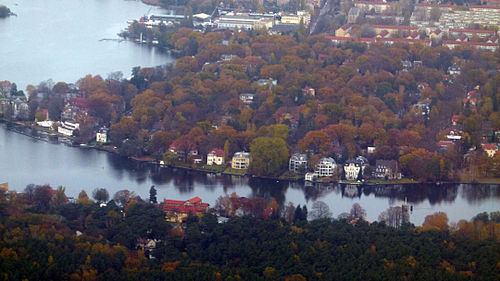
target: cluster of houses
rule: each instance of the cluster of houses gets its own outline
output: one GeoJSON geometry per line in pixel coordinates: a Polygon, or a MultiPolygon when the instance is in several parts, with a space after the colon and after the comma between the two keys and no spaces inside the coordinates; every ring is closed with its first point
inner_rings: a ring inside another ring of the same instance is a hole
{"type": "Polygon", "coordinates": [[[26,96],[20,91],[12,91],[12,84],[7,81],[0,81],[0,116],[1,116],[7,119],[16,120],[26,120],[29,116],[29,108],[26,96]]]}
{"type": "MultiPolygon", "coordinates": [[[[211,15],[202,13],[192,15],[193,21],[193,25],[202,29],[209,27],[213,29],[247,30],[260,29],[264,28],[275,33],[289,32],[293,31],[302,24],[306,27],[310,24],[311,15],[307,10],[298,11],[295,13],[284,12],[272,13],[260,13],[248,11],[248,12],[232,9],[234,8],[217,7],[211,15]]],[[[165,15],[153,15],[141,17],[139,22],[149,28],[153,28],[162,25],[170,25],[182,22],[185,18],[185,11],[171,10],[166,10],[165,15]]],[[[133,21],[128,22],[133,24],[133,21]]]]}
{"type": "Polygon", "coordinates": [[[488,5],[474,6],[456,6],[449,4],[438,4],[420,3],[416,4],[408,25],[403,25],[404,18],[400,15],[401,11],[393,2],[377,1],[356,1],[347,14],[347,23],[336,30],[335,35],[326,37],[337,43],[356,40],[369,44],[376,42],[382,42],[389,45],[398,42],[413,44],[418,43],[426,45],[439,44],[452,48],[459,46],[471,46],[487,50],[495,51],[499,46],[499,36],[498,31],[491,27],[498,27],[500,23],[500,7],[488,5]],[[366,21],[392,23],[394,24],[382,25],[374,24],[370,26],[373,36],[368,36],[359,30],[357,23],[366,21]]]}
{"type": "MultiPolygon", "coordinates": [[[[361,181],[366,177],[370,177],[387,180],[397,180],[403,178],[397,161],[393,160],[377,160],[374,168],[369,175],[367,171],[369,166],[368,160],[362,156],[358,156],[346,161],[343,165],[337,164],[333,158],[329,157],[321,158],[314,168],[313,172],[309,172],[305,173],[304,179],[311,182],[321,180],[321,178],[332,177],[337,176],[338,178],[342,172],[346,181],[361,181]]],[[[306,154],[297,153],[292,155],[289,161],[289,171],[294,173],[301,174],[308,170],[308,159],[306,154]]]]}

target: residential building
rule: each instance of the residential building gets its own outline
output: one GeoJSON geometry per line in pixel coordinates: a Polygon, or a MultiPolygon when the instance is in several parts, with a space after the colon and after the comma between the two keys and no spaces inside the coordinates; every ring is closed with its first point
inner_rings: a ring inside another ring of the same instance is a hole
{"type": "Polygon", "coordinates": [[[394,180],[401,179],[402,177],[399,166],[398,162],[395,160],[377,160],[376,163],[375,170],[372,175],[376,178],[390,180],[394,180]]]}
{"type": "Polygon", "coordinates": [[[75,120],[80,116],[85,116],[88,114],[88,110],[87,99],[85,98],[70,98],[66,103],[64,108],[61,114],[61,119],[64,120],[75,120]]]}
{"type": "Polygon", "coordinates": [[[462,34],[468,36],[468,37],[477,36],[480,38],[487,38],[496,35],[496,31],[490,30],[484,30],[464,29],[460,29],[450,28],[448,32],[450,34],[448,35],[458,36],[462,34]]]}
{"type": "Polygon", "coordinates": [[[410,34],[415,31],[418,31],[419,27],[415,27],[400,25],[374,25],[372,26],[375,30],[376,34],[380,34],[381,32],[385,30],[394,36],[395,35],[400,32],[404,32],[408,34],[410,34]]]}
{"type": "Polygon", "coordinates": [[[107,143],[108,141],[107,137],[108,135],[108,129],[105,127],[103,127],[99,129],[96,134],[96,142],[101,143],[107,143]]]}
{"type": "Polygon", "coordinates": [[[335,36],[338,37],[350,37],[349,32],[352,28],[353,25],[349,23],[342,26],[335,31],[335,36]]]}
{"type": "Polygon", "coordinates": [[[222,165],[224,162],[224,152],[222,149],[214,148],[207,154],[207,165],[222,165]]]}
{"type": "Polygon", "coordinates": [[[372,10],[372,9],[377,13],[381,13],[385,11],[390,8],[390,3],[382,1],[358,1],[354,2],[354,7],[356,7],[363,11],[367,12],[372,10]]]}
{"type": "Polygon", "coordinates": [[[232,160],[231,167],[234,169],[248,169],[251,161],[251,158],[250,153],[246,152],[236,152],[233,157],[232,160]]]}
{"type": "Polygon", "coordinates": [[[62,121],[64,122],[60,122],[60,124],[58,127],[58,133],[68,136],[73,136],[74,132],[74,131],[79,130],[79,124],[75,122],[65,121],[67,122],[62,121]]]}
{"type": "Polygon", "coordinates": [[[247,105],[249,105],[253,103],[255,95],[250,93],[242,93],[244,94],[240,94],[239,97],[242,102],[247,105]]]}
{"type": "Polygon", "coordinates": [[[224,15],[219,17],[218,21],[216,21],[218,28],[223,29],[236,29],[249,30],[257,28],[271,28],[273,25],[274,18],[266,18],[262,15],[242,14],[235,15],[224,15]]]}
{"type": "Polygon", "coordinates": [[[441,29],[438,28],[436,29],[429,34],[430,39],[436,39],[438,40],[442,39],[443,33],[441,30],[441,29]]]}
{"type": "Polygon", "coordinates": [[[281,20],[280,21],[281,24],[292,25],[298,25],[302,21],[305,26],[307,27],[310,21],[310,15],[308,12],[302,11],[298,11],[297,14],[284,13],[280,13],[281,20]]]}
{"type": "Polygon", "coordinates": [[[24,119],[28,118],[29,111],[29,107],[28,104],[25,100],[25,98],[22,99],[18,97],[19,98],[14,99],[11,104],[12,104],[13,113],[12,118],[15,119],[20,119],[24,120],[24,119]]]}
{"type": "Polygon", "coordinates": [[[260,86],[268,86],[270,91],[274,86],[278,85],[277,84],[277,80],[270,78],[268,79],[261,79],[257,80],[257,84],[260,86]]]}
{"type": "Polygon", "coordinates": [[[443,41],[442,45],[452,49],[458,46],[466,46],[485,50],[494,51],[499,48],[499,44],[497,43],[480,42],[472,41],[466,42],[447,40],[443,40],[443,41]]]}
{"type": "Polygon", "coordinates": [[[334,159],[330,157],[326,158],[321,158],[315,169],[313,173],[306,173],[305,178],[306,181],[313,181],[317,178],[324,177],[329,177],[333,176],[336,172],[337,165],[334,159]]]}
{"type": "Polygon", "coordinates": [[[481,145],[483,150],[487,153],[488,157],[493,157],[497,154],[498,150],[498,146],[496,144],[492,143],[484,143],[481,145]]]}
{"type": "Polygon", "coordinates": [[[295,153],[290,157],[289,164],[289,171],[296,173],[301,173],[305,171],[307,167],[307,157],[305,154],[295,153]]]}
{"type": "Polygon", "coordinates": [[[365,157],[361,156],[359,156],[354,159],[347,160],[344,166],[345,179],[351,181],[360,179],[360,175],[362,177],[364,173],[365,168],[368,166],[368,161],[365,157]]]}
{"type": "Polygon", "coordinates": [[[310,87],[306,85],[302,90],[302,94],[303,96],[307,96],[314,97],[315,95],[315,89],[310,87]]]}
{"type": "Polygon", "coordinates": [[[458,65],[454,63],[453,65],[452,63],[452,65],[448,67],[447,72],[450,75],[460,75],[461,73],[461,69],[458,65]]]}
{"type": "Polygon", "coordinates": [[[179,223],[185,221],[189,215],[197,215],[202,214],[208,212],[209,208],[209,203],[202,203],[202,199],[199,197],[195,197],[186,201],[172,200],[164,200],[163,204],[163,209],[166,213],[166,221],[174,223],[179,223]]]}
{"type": "Polygon", "coordinates": [[[179,139],[176,139],[169,147],[169,151],[174,153],[178,155],[179,157],[183,158],[187,152],[188,156],[197,156],[198,154],[198,147],[194,144],[182,144],[179,139]]]}
{"type": "Polygon", "coordinates": [[[358,18],[361,14],[361,10],[357,7],[353,7],[349,10],[348,15],[348,17],[347,22],[352,24],[355,23],[358,18]]]}

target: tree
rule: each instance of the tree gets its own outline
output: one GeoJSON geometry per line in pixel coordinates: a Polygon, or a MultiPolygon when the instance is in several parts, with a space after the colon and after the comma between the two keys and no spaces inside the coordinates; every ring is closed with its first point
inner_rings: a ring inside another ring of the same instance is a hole
{"type": "Polygon", "coordinates": [[[65,194],[65,187],[61,186],[59,186],[56,191],[56,193],[52,196],[51,201],[51,205],[54,209],[59,210],[62,206],[68,202],[68,199],[66,195],[65,194]]]}
{"type": "Polygon", "coordinates": [[[259,176],[277,176],[281,174],[287,166],[289,154],[286,142],[281,138],[260,137],[253,140],[250,146],[250,150],[252,158],[250,169],[253,174],[259,176]]]}
{"type": "Polygon", "coordinates": [[[358,203],[354,203],[350,211],[350,216],[353,220],[355,218],[364,219],[366,216],[366,212],[364,208],[358,203]]]}
{"type": "Polygon", "coordinates": [[[122,207],[125,208],[130,201],[136,197],[135,193],[131,191],[124,189],[126,190],[121,190],[115,193],[112,199],[122,207]]]}
{"type": "Polygon", "coordinates": [[[317,201],[313,203],[312,207],[311,214],[310,213],[312,219],[328,219],[332,217],[332,213],[326,203],[322,201],[317,201]]]}
{"type": "Polygon", "coordinates": [[[109,199],[109,195],[108,191],[104,188],[97,188],[92,192],[92,196],[97,202],[98,203],[104,203],[108,201],[109,199]]]}
{"type": "Polygon", "coordinates": [[[443,231],[448,230],[448,218],[445,212],[438,212],[431,215],[426,216],[425,220],[422,226],[424,230],[434,230],[443,231]]]}
{"type": "Polygon", "coordinates": [[[94,203],[92,202],[94,201],[90,200],[85,190],[82,190],[79,194],[76,203],[80,204],[84,204],[86,205],[94,203]]]}
{"type": "Polygon", "coordinates": [[[155,185],[152,185],[149,192],[150,196],[149,199],[150,203],[157,204],[157,192],[154,186],[155,185]]]}
{"type": "Polygon", "coordinates": [[[320,153],[325,153],[331,150],[332,146],[330,137],[326,133],[322,131],[309,131],[304,138],[299,141],[298,145],[301,151],[310,151],[315,154],[320,153]]]}
{"type": "Polygon", "coordinates": [[[48,185],[45,185],[41,186],[36,186],[36,187],[34,191],[33,202],[35,206],[36,211],[41,212],[47,212],[49,209],[49,204],[52,197],[52,188],[48,185]]]}
{"type": "Polygon", "coordinates": [[[398,206],[393,206],[395,207],[390,207],[385,211],[380,214],[378,218],[379,221],[383,221],[388,225],[395,228],[400,228],[402,224],[403,224],[409,221],[409,216],[408,212],[403,209],[402,207],[398,206]]]}

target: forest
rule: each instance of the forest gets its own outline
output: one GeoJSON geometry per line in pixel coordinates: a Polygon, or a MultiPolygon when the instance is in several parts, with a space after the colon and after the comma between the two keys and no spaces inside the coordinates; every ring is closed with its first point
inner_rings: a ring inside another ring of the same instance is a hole
{"type": "MultiPolygon", "coordinates": [[[[199,216],[191,216],[181,225],[168,225],[152,187],[148,203],[126,190],[118,191],[111,200],[105,188],[92,191],[92,201],[84,190],[75,201],[69,202],[64,187],[53,188],[47,185],[28,185],[23,193],[0,192],[0,277],[4,280],[499,280],[500,273],[500,212],[478,214],[473,220],[449,224],[445,213],[438,213],[428,216],[421,227],[406,223],[400,210],[388,210],[380,215],[379,222],[368,222],[362,219],[366,213],[360,205],[354,205],[350,212],[336,219],[331,218],[327,206],[320,204],[308,211],[305,207],[276,209],[267,216],[260,216],[258,212],[230,213],[244,205],[234,205],[241,201],[234,195],[219,198],[219,209],[199,216]],[[228,211],[229,219],[223,223],[218,222],[219,211],[228,211]],[[145,247],[145,241],[155,241],[154,247],[145,247]]],[[[252,198],[258,202],[273,205],[272,199],[252,198]]]]}
{"type": "Polygon", "coordinates": [[[194,160],[189,157],[179,158],[168,154],[169,146],[174,143],[186,156],[194,147],[202,157],[215,148],[224,150],[224,157],[228,161],[237,150],[251,152],[253,160],[249,172],[255,176],[278,177],[288,170],[288,156],[298,152],[307,154],[312,168],[322,157],[332,157],[340,164],[358,155],[365,155],[373,166],[377,160],[398,160],[404,176],[421,182],[452,181],[470,182],[500,177],[500,153],[489,155],[481,147],[497,143],[500,136],[500,76],[498,72],[500,51],[492,52],[471,48],[454,48],[396,43],[390,47],[381,43],[365,44],[353,41],[337,45],[323,35],[307,36],[300,30],[291,35],[270,35],[265,30],[210,32],[203,34],[183,27],[177,30],[162,33],[163,40],[182,57],[173,65],[150,68],[133,68],[131,79],[124,79],[120,73],[113,73],[107,78],[88,75],[72,86],[62,82],[28,87],[30,115],[32,121],[39,109],[47,109],[51,119],[59,120],[64,107],[64,98],[73,94],[87,100],[86,114],[79,119],[80,129],[77,140],[84,143],[90,141],[96,128],[108,125],[112,144],[121,155],[138,157],[147,156],[176,165],[192,165],[194,160]],[[448,74],[449,66],[458,66],[460,73],[448,74]],[[403,62],[411,62],[412,67],[403,67],[403,62]],[[375,148],[374,153],[367,153],[369,147],[375,148]]]}

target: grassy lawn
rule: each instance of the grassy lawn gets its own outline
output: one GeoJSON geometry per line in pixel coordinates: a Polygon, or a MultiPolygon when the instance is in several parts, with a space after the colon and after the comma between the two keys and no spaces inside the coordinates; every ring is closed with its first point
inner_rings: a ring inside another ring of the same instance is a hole
{"type": "Polygon", "coordinates": [[[286,180],[300,180],[298,179],[305,177],[302,175],[296,174],[289,171],[286,172],[279,176],[279,179],[286,180]]]}
{"type": "Polygon", "coordinates": [[[236,175],[240,175],[242,176],[246,174],[247,174],[247,169],[234,169],[230,167],[228,168],[224,171],[224,174],[236,175]]]}
{"type": "Polygon", "coordinates": [[[365,183],[372,184],[405,184],[418,183],[418,181],[406,178],[402,178],[404,179],[396,180],[391,180],[373,179],[369,180],[365,183]]]}

